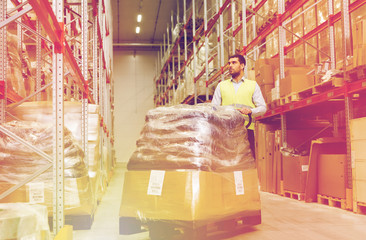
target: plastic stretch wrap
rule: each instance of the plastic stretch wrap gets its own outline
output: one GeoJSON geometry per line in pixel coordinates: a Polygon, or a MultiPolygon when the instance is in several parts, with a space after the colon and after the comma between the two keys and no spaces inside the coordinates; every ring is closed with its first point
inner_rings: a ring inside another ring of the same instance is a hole
{"type": "Polygon", "coordinates": [[[208,171],[227,171],[248,169],[254,167],[254,161],[249,146],[244,118],[237,110],[230,106],[215,106],[208,104],[199,104],[194,106],[190,105],[178,105],[170,107],[161,107],[150,110],[147,114],[141,134],[136,144],[137,148],[131,157],[127,166],[129,170],[146,169],[198,169],[208,171]]]}
{"type": "Polygon", "coordinates": [[[26,92],[24,82],[22,70],[22,64],[21,59],[19,54],[18,43],[18,37],[15,35],[8,32],[7,33],[7,44],[9,65],[7,69],[7,77],[6,75],[7,83],[7,87],[15,92],[19,95],[23,97],[27,96],[26,95],[26,92]]]}
{"type": "Polygon", "coordinates": [[[8,203],[6,204],[0,204],[0,239],[3,240],[23,240],[27,239],[38,240],[46,240],[50,239],[47,211],[47,209],[45,206],[37,205],[33,205],[21,203],[8,203]]]}
{"type": "MultiPolygon", "coordinates": [[[[0,181],[12,183],[16,183],[22,180],[27,176],[35,172],[42,166],[48,163],[48,161],[27,147],[4,134],[0,133],[1,138],[0,143],[0,163],[0,181]]],[[[53,146],[53,129],[52,125],[45,125],[35,122],[13,121],[2,125],[7,129],[19,137],[46,153],[52,156],[53,146]]],[[[83,160],[84,156],[84,153],[79,145],[75,141],[70,131],[66,129],[64,131],[64,159],[65,177],[72,178],[70,177],[77,178],[87,175],[86,167],[83,160]]]]}
{"type": "MultiPolygon", "coordinates": [[[[38,101],[34,102],[27,102],[23,103],[15,108],[10,110],[11,115],[15,116],[17,119],[27,121],[34,121],[47,124],[53,121],[53,107],[51,101],[38,101]]],[[[81,112],[82,106],[80,102],[76,102],[66,101],[64,104],[64,124],[67,129],[71,131],[74,138],[79,141],[79,144],[81,144],[81,112]]]]}
{"type": "MultiPolygon", "coordinates": [[[[46,101],[38,101],[36,102],[26,102],[15,108],[10,110],[9,112],[18,119],[26,121],[34,121],[43,123],[47,123],[51,122],[53,117],[53,113],[52,102],[46,101]]],[[[80,102],[72,102],[68,101],[64,103],[64,121],[65,127],[71,131],[74,138],[79,141],[79,144],[81,144],[81,111],[82,107],[80,102]]],[[[89,152],[90,151],[95,152],[94,148],[99,148],[99,129],[100,124],[99,105],[92,104],[88,104],[88,143],[91,144],[89,152]]],[[[89,158],[89,166],[93,166],[98,164],[99,155],[88,154],[89,158]]],[[[99,150],[95,153],[99,154],[99,150]]]]}
{"type": "MultiPolygon", "coordinates": [[[[70,131],[64,128],[64,159],[65,209],[67,214],[82,213],[91,213],[93,207],[91,203],[91,191],[87,168],[84,162],[84,153],[78,143],[73,137],[70,131]]],[[[2,193],[11,187],[23,181],[29,176],[50,162],[48,161],[27,147],[4,134],[0,132],[0,193],[2,193]]],[[[49,212],[52,212],[53,195],[53,177],[52,167],[5,198],[0,202],[25,202],[45,204],[49,208],[49,212]]],[[[42,123],[21,121],[13,121],[1,125],[33,146],[52,156],[53,146],[53,126],[42,123]]]]}

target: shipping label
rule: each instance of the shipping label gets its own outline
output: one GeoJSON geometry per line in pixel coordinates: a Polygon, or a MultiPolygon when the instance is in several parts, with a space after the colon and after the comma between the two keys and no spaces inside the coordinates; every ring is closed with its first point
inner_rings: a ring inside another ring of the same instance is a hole
{"type": "Polygon", "coordinates": [[[44,203],[45,201],[45,197],[44,182],[33,182],[26,184],[28,185],[29,193],[29,203],[44,203]]]}
{"type": "Polygon", "coordinates": [[[303,172],[307,172],[309,169],[309,165],[302,165],[301,168],[302,166],[302,170],[303,172]]]}
{"type": "Polygon", "coordinates": [[[161,196],[163,185],[165,173],[165,171],[161,170],[151,170],[147,194],[150,195],[154,195],[161,196]]]}
{"type": "Polygon", "coordinates": [[[234,171],[234,175],[236,191],[236,195],[244,195],[244,185],[243,180],[242,171],[234,171]]]}

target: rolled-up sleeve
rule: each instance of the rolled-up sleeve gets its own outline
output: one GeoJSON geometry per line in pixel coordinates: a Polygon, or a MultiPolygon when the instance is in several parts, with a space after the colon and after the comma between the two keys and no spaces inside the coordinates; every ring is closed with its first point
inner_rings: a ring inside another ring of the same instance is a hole
{"type": "Polygon", "coordinates": [[[254,117],[263,115],[267,110],[267,107],[264,99],[260,88],[258,84],[256,82],[256,84],[252,99],[255,106],[256,107],[252,109],[252,116],[254,116],[254,117]]]}

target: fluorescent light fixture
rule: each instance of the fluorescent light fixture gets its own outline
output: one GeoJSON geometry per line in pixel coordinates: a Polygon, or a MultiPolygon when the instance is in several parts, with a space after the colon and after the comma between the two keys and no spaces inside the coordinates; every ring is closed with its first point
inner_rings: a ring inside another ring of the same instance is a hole
{"type": "Polygon", "coordinates": [[[140,27],[138,25],[136,28],[136,33],[139,34],[140,32],[140,27]]]}
{"type": "Polygon", "coordinates": [[[142,16],[143,15],[139,14],[137,16],[137,22],[141,22],[142,18],[142,16]]]}

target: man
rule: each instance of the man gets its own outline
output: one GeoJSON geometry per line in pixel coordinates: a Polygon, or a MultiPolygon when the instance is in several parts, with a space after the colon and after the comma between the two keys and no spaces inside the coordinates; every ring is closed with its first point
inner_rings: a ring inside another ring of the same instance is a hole
{"type": "MultiPolygon", "coordinates": [[[[244,115],[251,114],[253,118],[257,116],[263,115],[267,110],[265,102],[261,91],[259,85],[255,81],[244,78],[245,58],[241,55],[237,54],[229,57],[228,63],[229,65],[229,73],[231,74],[232,78],[219,83],[215,91],[213,96],[212,103],[216,105],[232,105],[237,106],[239,111],[244,115]]],[[[254,126],[253,122],[248,128],[248,138],[253,155],[255,158],[255,149],[254,126]]]]}

